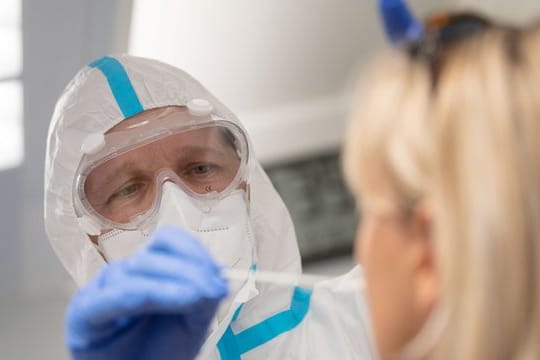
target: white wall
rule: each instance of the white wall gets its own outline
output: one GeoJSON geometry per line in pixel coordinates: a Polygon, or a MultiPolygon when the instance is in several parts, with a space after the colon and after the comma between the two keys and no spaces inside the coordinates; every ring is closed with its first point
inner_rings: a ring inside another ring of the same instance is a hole
{"type": "Polygon", "coordinates": [[[341,0],[329,2],[325,0],[285,0],[267,1],[237,0],[222,1],[202,0],[197,1],[183,0],[162,1],[162,6],[155,8],[153,0],[136,0],[131,52],[163,59],[181,67],[193,74],[209,87],[215,90],[225,103],[238,110],[251,110],[326,94],[339,90],[345,77],[344,72],[360,54],[366,42],[379,37],[379,31],[374,31],[372,11],[369,1],[341,0]],[[148,16],[149,12],[156,16],[148,16]]]}
{"type": "Polygon", "coordinates": [[[512,1],[506,0],[457,0],[456,3],[462,8],[479,10],[495,18],[511,22],[517,22],[528,21],[540,15],[540,1],[536,0],[516,0],[512,1]]]}

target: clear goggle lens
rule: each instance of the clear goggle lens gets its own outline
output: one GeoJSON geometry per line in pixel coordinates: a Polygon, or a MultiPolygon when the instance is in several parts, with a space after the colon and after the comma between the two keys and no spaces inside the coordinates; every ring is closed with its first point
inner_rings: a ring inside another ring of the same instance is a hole
{"type": "MultiPolygon", "coordinates": [[[[198,118],[196,122],[191,122],[182,126],[159,126],[153,125],[153,129],[141,129],[137,125],[126,132],[115,132],[105,136],[106,147],[97,154],[84,157],[81,163],[82,169],[76,185],[80,202],[86,213],[98,221],[103,228],[133,228],[150,216],[159,205],[162,185],[164,181],[174,181],[187,193],[195,198],[213,200],[241,187],[245,180],[244,173],[247,161],[247,143],[243,132],[234,124],[224,120],[212,120],[204,121],[198,118]]],[[[175,125],[180,122],[176,118],[175,125]]]]}

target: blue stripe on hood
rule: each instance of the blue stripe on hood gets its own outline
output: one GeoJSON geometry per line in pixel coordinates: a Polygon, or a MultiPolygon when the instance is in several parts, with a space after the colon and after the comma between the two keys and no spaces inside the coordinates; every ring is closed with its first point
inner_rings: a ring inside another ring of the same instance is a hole
{"type": "Polygon", "coordinates": [[[89,64],[90,67],[97,68],[103,73],[107,80],[110,88],[117,103],[124,116],[127,118],[142,112],[144,109],[140,102],[126,71],[120,62],[116,59],[111,57],[105,56],[89,64]]]}

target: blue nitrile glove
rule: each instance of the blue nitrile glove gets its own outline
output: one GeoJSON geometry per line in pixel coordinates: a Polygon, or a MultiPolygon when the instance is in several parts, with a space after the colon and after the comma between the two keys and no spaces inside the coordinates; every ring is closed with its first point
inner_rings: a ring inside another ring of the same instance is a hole
{"type": "Polygon", "coordinates": [[[415,19],[404,0],[379,0],[379,10],[384,26],[386,35],[392,44],[399,45],[404,42],[413,41],[419,39],[423,32],[423,25],[415,19]]]}
{"type": "Polygon", "coordinates": [[[91,283],[80,289],[71,302],[66,315],[67,343],[74,359],[193,359],[197,354],[205,338],[207,329],[220,301],[227,293],[227,285],[220,275],[221,271],[202,244],[185,231],[171,227],[164,227],[155,232],[149,245],[126,259],[108,264],[91,283]]]}

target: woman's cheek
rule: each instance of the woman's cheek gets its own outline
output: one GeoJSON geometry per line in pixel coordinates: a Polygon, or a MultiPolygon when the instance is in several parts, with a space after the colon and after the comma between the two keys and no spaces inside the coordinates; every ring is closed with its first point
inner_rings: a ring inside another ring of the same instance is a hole
{"type": "Polygon", "coordinates": [[[395,312],[395,300],[397,295],[393,289],[392,285],[394,281],[392,273],[393,263],[397,259],[392,259],[392,252],[387,248],[392,239],[388,235],[384,225],[375,221],[367,221],[361,233],[359,243],[360,258],[364,269],[364,273],[367,286],[366,290],[375,338],[378,351],[382,359],[386,358],[394,346],[394,335],[396,323],[395,312]]]}

